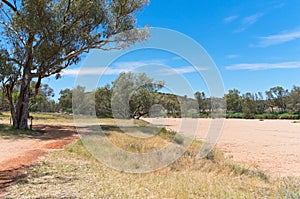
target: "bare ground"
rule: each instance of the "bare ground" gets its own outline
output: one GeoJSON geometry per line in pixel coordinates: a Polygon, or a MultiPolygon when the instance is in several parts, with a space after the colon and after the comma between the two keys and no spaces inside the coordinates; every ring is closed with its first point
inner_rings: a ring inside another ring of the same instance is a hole
{"type": "MultiPolygon", "coordinates": [[[[223,127],[218,139],[216,147],[224,152],[226,156],[231,156],[235,161],[244,162],[257,165],[262,169],[276,176],[300,176],[300,123],[294,123],[290,120],[267,120],[263,121],[253,120],[242,120],[232,119],[230,120],[224,120],[223,127]]],[[[45,134],[26,138],[17,137],[6,139],[0,139],[0,198],[6,188],[18,180],[26,175],[26,168],[51,150],[61,149],[67,144],[72,142],[78,138],[75,128],[71,126],[43,125],[40,124],[33,127],[46,132],[45,134]]],[[[144,119],[159,126],[165,126],[170,129],[186,134],[190,135],[196,132],[197,138],[205,141],[209,141],[207,134],[209,128],[214,128],[211,119],[153,119],[149,118],[144,119]],[[195,124],[195,120],[198,125],[196,129],[190,128],[190,124],[195,124]]]]}
{"type": "MultiPolygon", "coordinates": [[[[223,127],[221,131],[217,142],[216,147],[223,151],[225,155],[231,157],[236,161],[256,165],[261,169],[270,173],[276,176],[300,176],[300,123],[295,123],[290,120],[267,120],[263,121],[255,120],[229,119],[231,120],[224,120],[223,127]]],[[[167,128],[189,135],[193,134],[189,125],[198,124],[198,128],[196,130],[196,138],[206,141],[209,141],[207,134],[209,127],[213,128],[211,125],[213,120],[209,119],[176,119],[172,118],[164,119],[156,119],[146,118],[147,121],[160,126],[164,126],[167,128]]]]}
{"type": "Polygon", "coordinates": [[[6,139],[0,139],[0,198],[3,193],[4,189],[11,185],[19,179],[24,177],[27,167],[36,161],[42,156],[53,150],[62,149],[66,145],[72,142],[78,138],[75,128],[71,126],[63,126],[41,125],[36,125],[33,129],[41,130],[45,132],[43,135],[28,137],[14,137],[6,139]]]}

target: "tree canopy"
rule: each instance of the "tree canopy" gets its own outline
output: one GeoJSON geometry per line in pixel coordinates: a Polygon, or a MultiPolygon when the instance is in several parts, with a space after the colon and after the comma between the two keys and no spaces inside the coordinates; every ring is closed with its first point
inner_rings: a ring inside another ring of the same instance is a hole
{"type": "Polygon", "coordinates": [[[30,99],[37,94],[43,78],[55,75],[58,79],[62,70],[73,64],[79,63],[82,53],[87,52],[91,49],[100,49],[104,50],[121,49],[126,47],[138,41],[145,40],[148,36],[147,29],[140,29],[136,27],[136,21],[135,14],[147,4],[149,0],[116,0],[112,1],[98,0],[89,1],[83,0],[63,0],[59,1],[51,0],[1,0],[0,5],[1,10],[0,21],[1,42],[0,45],[0,83],[2,84],[3,90],[9,102],[14,128],[19,128],[23,129],[28,127],[27,121],[30,99]],[[18,100],[14,103],[12,98],[12,94],[16,86],[20,86],[18,100]],[[35,87],[35,91],[31,93],[30,86],[32,81],[36,82],[35,87]]]}

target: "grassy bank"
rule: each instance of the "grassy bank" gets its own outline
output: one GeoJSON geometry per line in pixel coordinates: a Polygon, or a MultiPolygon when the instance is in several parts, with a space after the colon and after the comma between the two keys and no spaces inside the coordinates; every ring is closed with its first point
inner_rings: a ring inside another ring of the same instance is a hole
{"type": "MultiPolygon", "coordinates": [[[[236,163],[224,158],[220,152],[216,151],[211,151],[201,158],[199,156],[199,149],[203,151],[208,150],[200,141],[194,141],[183,156],[165,168],[144,174],[130,174],[123,172],[117,171],[107,167],[98,161],[86,150],[81,141],[68,145],[64,150],[53,152],[28,170],[25,178],[19,180],[9,191],[7,198],[300,198],[300,179],[294,178],[274,178],[270,177],[265,173],[253,167],[236,163]]],[[[127,151],[134,153],[146,153],[162,147],[166,144],[171,142],[180,145],[183,143],[174,141],[175,137],[174,132],[162,130],[155,136],[145,139],[136,139],[126,134],[122,133],[120,128],[113,124],[111,120],[102,120],[108,139],[119,147],[127,151]]],[[[149,128],[143,123],[139,121],[134,123],[142,128],[143,133],[153,130],[152,127],[149,128]]]]}
{"type": "Polygon", "coordinates": [[[250,114],[245,115],[244,113],[240,112],[236,112],[232,113],[233,112],[226,114],[226,118],[232,118],[249,119],[283,119],[296,120],[300,119],[300,114],[296,114],[282,113],[273,113],[255,114],[250,114]]]}

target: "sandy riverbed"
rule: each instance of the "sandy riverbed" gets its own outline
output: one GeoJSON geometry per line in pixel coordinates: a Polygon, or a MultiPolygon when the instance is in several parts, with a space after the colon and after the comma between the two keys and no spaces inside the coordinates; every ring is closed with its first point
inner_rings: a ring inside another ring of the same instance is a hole
{"type": "Polygon", "coordinates": [[[160,126],[164,126],[167,128],[189,135],[195,134],[198,139],[213,142],[216,140],[216,147],[222,150],[226,156],[231,156],[235,161],[244,162],[256,165],[261,169],[269,172],[275,175],[282,176],[300,176],[300,123],[294,123],[290,120],[266,120],[262,121],[256,120],[251,120],[233,119],[215,122],[217,120],[205,119],[177,119],[171,118],[165,119],[155,118],[145,118],[144,120],[160,126]],[[211,128],[211,132],[207,130],[211,128]]]}

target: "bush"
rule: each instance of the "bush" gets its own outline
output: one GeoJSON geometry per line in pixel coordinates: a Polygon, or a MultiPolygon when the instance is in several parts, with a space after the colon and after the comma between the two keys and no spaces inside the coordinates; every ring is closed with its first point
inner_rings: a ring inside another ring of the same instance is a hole
{"type": "Polygon", "coordinates": [[[246,119],[255,119],[255,115],[250,113],[244,113],[244,114],[243,118],[246,119]]]}
{"type": "Polygon", "coordinates": [[[176,143],[178,144],[182,144],[184,143],[184,139],[181,135],[177,134],[177,132],[170,130],[165,129],[167,128],[163,128],[159,131],[159,135],[167,138],[171,141],[176,143]]]}
{"type": "Polygon", "coordinates": [[[278,119],[278,114],[274,113],[265,113],[267,114],[262,114],[263,116],[262,120],[263,119],[278,119]]]}
{"type": "Polygon", "coordinates": [[[240,119],[244,118],[244,114],[240,112],[230,112],[226,114],[226,118],[236,118],[240,119]]]}
{"type": "Polygon", "coordinates": [[[173,143],[174,142],[181,145],[184,143],[184,138],[180,135],[177,134],[173,137],[172,141],[173,139],[173,143]]]}
{"type": "Polygon", "coordinates": [[[281,114],[279,117],[279,119],[290,119],[291,120],[300,119],[300,115],[296,114],[292,114],[284,113],[285,114],[281,114]]]}

